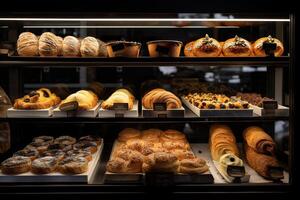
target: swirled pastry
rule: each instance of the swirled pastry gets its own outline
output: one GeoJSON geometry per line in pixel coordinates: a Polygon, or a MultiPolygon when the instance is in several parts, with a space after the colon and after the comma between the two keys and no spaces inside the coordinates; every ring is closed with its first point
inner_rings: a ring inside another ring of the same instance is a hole
{"type": "Polygon", "coordinates": [[[193,54],[197,57],[215,57],[219,56],[222,50],[219,42],[213,38],[210,38],[207,33],[205,36],[205,37],[199,39],[194,42],[193,49],[193,54]]]}
{"type": "Polygon", "coordinates": [[[57,158],[50,156],[45,156],[47,157],[42,157],[34,160],[32,163],[32,169],[31,169],[33,173],[40,174],[45,174],[50,173],[55,171],[57,166],[58,162],[57,158]]]}
{"type": "Polygon", "coordinates": [[[38,47],[38,37],[34,34],[30,32],[24,32],[20,34],[18,39],[17,42],[17,49],[18,55],[23,56],[36,56],[39,54],[38,47]]]}
{"type": "Polygon", "coordinates": [[[72,102],[77,102],[78,104],[78,109],[81,110],[88,110],[93,108],[97,105],[98,101],[98,97],[92,91],[86,90],[81,90],[77,92],[70,95],[65,99],[61,102],[60,106],[60,110],[65,104],[72,102]]]}
{"type": "Polygon", "coordinates": [[[103,57],[107,57],[107,51],[105,43],[100,40],[97,39],[93,37],[88,37],[84,38],[81,42],[80,52],[82,57],[96,57],[98,56],[103,57]]]}
{"type": "Polygon", "coordinates": [[[63,40],[62,52],[63,56],[79,56],[80,54],[80,42],[76,37],[72,36],[66,36],[63,40]]]}
{"type": "Polygon", "coordinates": [[[236,36],[235,37],[227,40],[224,43],[222,51],[224,56],[237,57],[242,57],[251,56],[252,52],[252,47],[250,43],[246,40],[240,37],[236,36]]]}
{"type": "Polygon", "coordinates": [[[253,45],[253,51],[256,57],[257,56],[268,56],[263,48],[264,43],[276,44],[276,48],[274,52],[274,56],[277,57],[281,56],[283,54],[284,50],[284,49],[283,45],[281,41],[275,38],[274,38],[270,35],[267,37],[263,37],[255,41],[253,45]]]}
{"type": "Polygon", "coordinates": [[[134,105],[135,98],[132,94],[131,92],[130,92],[126,89],[118,89],[106,100],[101,104],[101,107],[104,109],[112,109],[115,103],[126,103],[128,104],[128,108],[129,110],[133,109],[133,105],[134,105]]]}
{"type": "Polygon", "coordinates": [[[38,44],[39,51],[39,55],[42,56],[58,56],[60,52],[60,46],[61,42],[60,39],[58,39],[56,35],[50,32],[46,32],[42,34],[39,39],[39,46],[38,44]]]}
{"type": "Polygon", "coordinates": [[[167,107],[167,109],[174,109],[181,108],[182,105],[180,99],[172,93],[163,89],[159,88],[152,90],[143,96],[142,101],[143,106],[147,109],[153,109],[153,104],[156,103],[166,103],[167,107]]]}
{"type": "Polygon", "coordinates": [[[53,93],[48,89],[44,88],[42,88],[35,91],[33,91],[21,98],[15,100],[14,107],[16,109],[43,109],[50,108],[50,107],[58,105],[60,102],[60,98],[53,93]]]}

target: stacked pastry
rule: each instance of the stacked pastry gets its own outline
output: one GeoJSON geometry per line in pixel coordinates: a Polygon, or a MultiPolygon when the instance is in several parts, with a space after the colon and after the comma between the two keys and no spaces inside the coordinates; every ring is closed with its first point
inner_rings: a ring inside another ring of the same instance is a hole
{"type": "Polygon", "coordinates": [[[247,40],[236,35],[234,38],[229,39],[224,42],[219,42],[215,39],[209,37],[207,33],[204,37],[197,40],[187,43],[184,49],[185,56],[190,57],[214,57],[221,56],[236,57],[259,56],[267,56],[268,54],[265,50],[264,45],[266,44],[271,46],[275,44],[275,49],[270,50],[274,52],[274,56],[280,56],[283,54],[284,50],[283,44],[277,39],[270,36],[261,38],[257,40],[252,44],[247,40]]]}
{"type": "Polygon", "coordinates": [[[81,137],[78,141],[74,138],[69,136],[61,136],[55,139],[50,136],[40,136],[33,139],[31,143],[21,150],[16,152],[11,158],[9,158],[1,163],[1,172],[5,174],[18,174],[25,173],[30,171],[37,174],[46,174],[54,172],[59,172],[65,174],[80,174],[86,172],[88,169],[88,163],[93,159],[92,155],[97,151],[102,142],[102,139],[96,136],[87,136],[81,137]]]}
{"type": "Polygon", "coordinates": [[[129,110],[133,109],[133,105],[134,105],[135,98],[131,92],[130,92],[126,89],[118,89],[106,100],[101,104],[101,107],[104,109],[112,109],[115,103],[126,103],[128,104],[128,108],[129,110]]]}
{"type": "Polygon", "coordinates": [[[167,109],[174,109],[181,108],[182,106],[180,99],[177,96],[172,93],[161,88],[158,88],[154,89],[145,94],[142,99],[142,103],[145,109],[153,109],[155,103],[166,103],[167,109]]]}
{"type": "Polygon", "coordinates": [[[274,101],[273,99],[266,97],[262,97],[261,94],[253,93],[237,93],[236,96],[241,99],[241,100],[246,101],[253,105],[260,107],[263,107],[263,102],[266,101],[274,101]]]}
{"type": "MultiPolygon", "coordinates": [[[[254,126],[251,126],[244,130],[243,134],[244,140],[244,146],[246,157],[248,163],[256,172],[262,176],[267,179],[273,179],[272,175],[270,174],[271,170],[271,168],[276,168],[280,167],[278,160],[277,160],[275,155],[276,145],[272,138],[265,132],[262,128],[254,126]]],[[[283,176],[279,178],[283,178],[283,176]]],[[[278,178],[277,176],[276,179],[278,178]]]]}
{"type": "Polygon", "coordinates": [[[212,159],[218,163],[220,167],[219,171],[225,179],[226,181],[230,182],[234,179],[233,178],[229,176],[227,172],[228,166],[244,166],[243,161],[238,157],[240,156],[235,137],[231,130],[228,126],[224,125],[217,125],[219,124],[211,126],[210,130],[209,141],[209,146],[211,153],[212,159]]]}
{"type": "Polygon", "coordinates": [[[49,89],[45,88],[42,88],[35,91],[32,91],[28,94],[21,98],[16,99],[13,107],[16,109],[46,109],[59,104],[61,100],[60,99],[56,94],[52,93],[49,89]]]}
{"type": "Polygon", "coordinates": [[[117,141],[116,141],[109,161],[107,164],[107,171],[114,173],[130,173],[153,172],[169,172],[190,174],[191,173],[196,173],[200,174],[209,170],[205,160],[196,157],[192,151],[183,133],[175,130],[170,130],[162,131],[158,129],[149,129],[141,132],[135,129],[127,128],[120,132],[117,141]]]}
{"type": "Polygon", "coordinates": [[[249,107],[249,103],[245,101],[240,101],[230,98],[225,95],[221,94],[205,93],[195,93],[191,94],[191,93],[187,95],[183,98],[193,105],[200,109],[248,109],[249,107]]]}
{"type": "Polygon", "coordinates": [[[77,92],[70,95],[65,99],[61,102],[60,107],[59,105],[60,110],[69,110],[69,108],[75,109],[82,110],[87,110],[92,109],[96,106],[98,102],[98,98],[96,94],[93,92],[89,90],[81,90],[77,92]]]}
{"type": "Polygon", "coordinates": [[[73,36],[66,36],[64,39],[50,32],[44,32],[41,36],[37,36],[30,32],[25,32],[20,34],[17,43],[17,49],[18,55],[23,56],[60,56],[71,57],[69,56],[75,57],[79,56],[86,57],[107,57],[107,53],[106,44],[100,40],[90,36],[83,39],[79,39],[73,36]]]}

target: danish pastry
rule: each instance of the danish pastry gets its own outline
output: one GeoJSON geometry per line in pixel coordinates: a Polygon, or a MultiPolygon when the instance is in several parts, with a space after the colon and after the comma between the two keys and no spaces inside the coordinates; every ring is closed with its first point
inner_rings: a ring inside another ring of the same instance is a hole
{"type": "Polygon", "coordinates": [[[143,131],[142,132],[142,140],[152,142],[158,142],[160,141],[160,137],[163,132],[164,131],[162,131],[158,129],[148,129],[143,131]]]}
{"type": "Polygon", "coordinates": [[[62,144],[67,145],[72,145],[76,143],[76,139],[72,137],[68,136],[61,136],[57,138],[54,140],[54,143],[62,144]]]}
{"type": "Polygon", "coordinates": [[[14,152],[14,156],[18,156],[27,157],[31,159],[32,160],[36,159],[38,157],[39,153],[35,148],[25,148],[22,150],[20,150],[15,153],[14,152]]]}
{"type": "Polygon", "coordinates": [[[92,153],[93,155],[97,150],[97,146],[98,146],[96,142],[88,141],[81,141],[73,145],[74,150],[84,150],[92,153]]]}
{"type": "Polygon", "coordinates": [[[197,57],[215,57],[219,56],[222,50],[219,42],[213,38],[210,38],[207,33],[205,36],[206,37],[201,38],[194,42],[193,49],[192,47],[193,54],[197,57]]]}
{"type": "Polygon", "coordinates": [[[98,56],[103,57],[107,57],[107,51],[105,43],[100,40],[97,39],[93,37],[85,37],[81,42],[80,50],[82,58],[83,57],[96,57],[98,56]]]}
{"type": "Polygon", "coordinates": [[[196,41],[192,41],[192,42],[187,43],[184,48],[184,55],[187,57],[195,57],[194,52],[193,54],[193,50],[194,42],[196,41]]]}
{"type": "Polygon", "coordinates": [[[58,39],[56,35],[50,32],[45,32],[40,36],[38,45],[39,51],[39,55],[42,56],[58,56],[60,52],[60,45],[61,41],[58,39]]]}
{"type": "Polygon", "coordinates": [[[151,155],[145,157],[145,161],[142,166],[143,172],[157,172],[155,171],[162,172],[172,172],[176,173],[178,171],[179,163],[178,159],[177,158],[174,154],[165,152],[155,152],[157,153],[149,154],[151,155]]]}
{"type": "Polygon", "coordinates": [[[79,142],[89,141],[90,142],[94,142],[98,145],[97,146],[101,145],[102,141],[103,140],[99,137],[94,135],[89,135],[81,137],[80,137],[78,141],[79,142]]]}
{"type": "Polygon", "coordinates": [[[48,150],[40,154],[40,157],[48,157],[46,156],[54,157],[59,161],[63,159],[65,155],[65,152],[63,150],[59,149],[48,149],[48,150]]]}
{"type": "Polygon", "coordinates": [[[80,42],[76,37],[70,36],[66,36],[63,40],[62,52],[63,56],[79,56],[80,54],[80,42]]]}
{"type": "Polygon", "coordinates": [[[284,49],[283,45],[281,41],[275,38],[274,38],[270,35],[267,37],[263,37],[255,41],[253,45],[253,51],[256,57],[257,56],[268,56],[263,48],[264,43],[276,44],[276,48],[274,52],[274,56],[277,57],[281,56],[283,54],[284,50],[284,49]]]}
{"type": "Polygon", "coordinates": [[[118,141],[123,142],[125,142],[130,139],[136,139],[140,138],[141,134],[141,132],[139,130],[131,128],[127,128],[123,129],[119,134],[118,137],[118,141]]]}
{"type": "Polygon", "coordinates": [[[90,151],[79,149],[73,149],[75,150],[71,150],[66,153],[66,157],[82,157],[88,160],[89,161],[93,160],[92,159],[92,155],[90,151]]]}
{"type": "Polygon", "coordinates": [[[209,168],[205,160],[198,158],[194,158],[192,159],[184,159],[180,161],[179,172],[179,173],[190,174],[201,174],[207,172],[209,168]]]}
{"type": "Polygon", "coordinates": [[[16,109],[43,109],[50,108],[50,107],[58,105],[60,102],[60,98],[58,97],[48,89],[44,88],[42,88],[35,91],[33,91],[21,98],[15,100],[14,107],[16,109]]]}
{"type": "Polygon", "coordinates": [[[236,36],[235,37],[227,40],[224,43],[222,51],[224,56],[237,57],[242,57],[251,56],[252,52],[252,47],[250,43],[246,40],[240,37],[236,36]]]}
{"type": "Polygon", "coordinates": [[[57,166],[58,162],[57,158],[50,156],[45,156],[47,157],[42,157],[34,160],[32,163],[31,169],[33,173],[40,174],[47,174],[55,171],[57,166]]]}
{"type": "Polygon", "coordinates": [[[186,138],[184,134],[176,130],[170,129],[169,129],[165,131],[161,134],[161,140],[164,141],[173,141],[175,140],[186,141],[186,138]]]}
{"type": "Polygon", "coordinates": [[[18,39],[17,42],[17,49],[18,55],[23,56],[37,56],[39,52],[38,49],[38,37],[34,34],[30,32],[24,32],[20,34],[18,39]]]}
{"type": "Polygon", "coordinates": [[[30,171],[31,167],[31,160],[29,157],[19,156],[15,156],[10,158],[9,158],[2,162],[1,165],[1,172],[5,174],[19,174],[24,173],[30,171]]]}

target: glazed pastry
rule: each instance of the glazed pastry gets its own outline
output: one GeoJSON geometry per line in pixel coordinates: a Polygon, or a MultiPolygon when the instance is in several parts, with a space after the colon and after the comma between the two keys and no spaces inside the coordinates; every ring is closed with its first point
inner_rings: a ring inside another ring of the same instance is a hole
{"type": "Polygon", "coordinates": [[[143,170],[143,172],[172,172],[176,173],[178,170],[179,166],[179,162],[177,158],[174,154],[165,152],[155,152],[157,153],[149,154],[151,155],[145,157],[145,161],[142,168],[143,170]]]}
{"type": "Polygon", "coordinates": [[[208,167],[205,160],[198,158],[195,158],[191,159],[184,159],[180,161],[179,172],[179,173],[190,174],[201,174],[207,172],[209,168],[208,167]]]}
{"type": "Polygon", "coordinates": [[[224,56],[237,57],[242,57],[251,56],[252,52],[252,47],[250,43],[246,40],[240,37],[236,36],[234,37],[236,38],[232,38],[225,41],[223,47],[222,51],[224,56]]]}
{"type": "Polygon", "coordinates": [[[40,154],[40,157],[48,157],[46,156],[54,157],[59,161],[63,159],[65,155],[65,152],[63,150],[57,149],[51,149],[49,150],[48,148],[48,150],[40,154]]]}
{"type": "Polygon", "coordinates": [[[130,139],[136,139],[140,138],[141,134],[141,132],[139,130],[131,128],[126,128],[122,130],[118,135],[118,141],[123,142],[125,142],[130,139]]]}
{"type": "Polygon", "coordinates": [[[209,144],[212,158],[216,161],[220,161],[220,159],[223,155],[227,154],[238,157],[239,155],[238,147],[237,146],[235,137],[229,127],[225,125],[215,125],[211,126],[210,131],[209,144]]]}
{"type": "Polygon", "coordinates": [[[164,141],[172,141],[177,140],[184,141],[185,143],[186,139],[186,138],[184,134],[176,130],[170,129],[169,129],[165,131],[161,134],[161,140],[164,141]]]}
{"type": "Polygon", "coordinates": [[[51,136],[41,136],[33,138],[32,142],[43,143],[45,143],[50,144],[54,142],[54,138],[51,136]]]}
{"type": "Polygon", "coordinates": [[[17,42],[17,51],[19,56],[37,56],[39,52],[38,49],[38,37],[34,34],[30,32],[24,32],[20,34],[18,39],[17,42]]]}
{"type": "Polygon", "coordinates": [[[143,96],[142,101],[143,106],[147,109],[153,109],[153,104],[156,103],[166,103],[167,107],[167,109],[174,109],[181,108],[182,106],[180,99],[172,93],[163,89],[159,88],[152,90],[143,96]]]}
{"type": "Polygon", "coordinates": [[[187,57],[195,57],[194,52],[193,54],[193,50],[194,42],[196,41],[192,41],[192,42],[187,43],[184,48],[184,55],[187,57]]]}
{"type": "Polygon", "coordinates": [[[66,157],[82,157],[89,161],[93,160],[92,159],[92,153],[89,151],[82,149],[73,149],[75,150],[71,150],[66,153],[66,157]]]}
{"type": "Polygon", "coordinates": [[[151,145],[152,144],[148,143],[147,142],[140,139],[129,139],[131,140],[127,140],[126,143],[126,147],[129,149],[134,150],[139,152],[143,151],[141,150],[146,147],[147,146],[151,145]]]}
{"type": "Polygon", "coordinates": [[[88,160],[83,157],[67,157],[59,162],[58,167],[58,171],[59,171],[64,174],[78,174],[85,173],[88,169],[88,160]]]}
{"type": "Polygon", "coordinates": [[[268,135],[262,128],[255,126],[251,126],[244,130],[243,134],[244,140],[247,144],[250,147],[256,151],[256,152],[268,155],[274,156],[275,154],[276,145],[271,136],[268,135]]]}
{"type": "Polygon", "coordinates": [[[126,103],[128,104],[128,108],[129,110],[133,109],[133,105],[135,100],[135,97],[126,89],[118,89],[106,100],[102,103],[101,107],[104,109],[112,109],[114,105],[114,103],[126,103]]]}
{"type": "Polygon", "coordinates": [[[33,173],[40,174],[47,174],[55,171],[57,167],[58,162],[57,158],[50,156],[45,156],[47,157],[43,157],[36,159],[32,162],[32,166],[31,169],[33,173]]]}
{"type": "MultiPolygon", "coordinates": [[[[270,167],[280,167],[280,166],[276,158],[272,156],[267,155],[256,152],[253,148],[249,147],[246,143],[244,145],[246,157],[246,159],[250,167],[254,169],[257,173],[267,179],[273,179],[270,174],[270,167]]],[[[285,178],[283,176],[283,174],[281,178],[285,178]]]]}
{"type": "Polygon", "coordinates": [[[180,161],[184,159],[192,159],[196,158],[194,154],[191,150],[179,149],[173,149],[172,152],[178,159],[180,161]]]}
{"type": "Polygon", "coordinates": [[[98,56],[103,57],[107,57],[107,50],[104,42],[93,37],[85,37],[81,42],[80,50],[82,58],[83,57],[96,57],[98,56]]]}
{"type": "Polygon", "coordinates": [[[158,142],[160,141],[160,137],[163,132],[164,131],[162,131],[158,129],[148,129],[143,131],[142,132],[142,140],[152,142],[158,142]]]}
{"type": "Polygon", "coordinates": [[[102,141],[103,140],[99,137],[94,135],[89,135],[81,137],[80,137],[78,141],[79,142],[89,141],[90,142],[94,142],[98,145],[97,146],[101,145],[102,141]]]}
{"type": "Polygon", "coordinates": [[[58,97],[48,89],[44,88],[42,88],[35,91],[33,91],[21,98],[15,100],[14,107],[16,109],[46,109],[59,104],[60,102],[60,98],[58,97]]]}
{"type": "Polygon", "coordinates": [[[63,40],[62,52],[63,56],[79,56],[80,54],[80,42],[76,37],[70,36],[66,36],[63,40]]]}
{"type": "Polygon", "coordinates": [[[13,154],[15,155],[12,156],[16,157],[15,156],[27,157],[31,159],[32,160],[36,159],[37,158],[39,154],[38,150],[37,150],[34,148],[25,148],[22,150],[20,150],[13,154]]]}
{"type": "Polygon", "coordinates": [[[39,39],[39,46],[38,44],[39,50],[39,55],[42,56],[58,56],[60,52],[60,41],[55,34],[54,34],[50,32],[46,32],[42,34],[39,39]]]}
{"type": "Polygon", "coordinates": [[[98,146],[96,142],[86,141],[81,141],[73,145],[74,150],[83,150],[91,152],[93,155],[97,150],[97,146],[98,146]]]}
{"type": "Polygon", "coordinates": [[[248,109],[249,107],[249,103],[245,101],[241,101],[227,97],[227,96],[222,94],[204,93],[192,93],[194,94],[189,94],[185,96],[183,98],[196,107],[200,109],[248,109]]]}
{"type": "Polygon", "coordinates": [[[83,90],[81,90],[77,92],[70,95],[65,99],[62,101],[59,107],[61,109],[67,104],[71,102],[77,102],[78,104],[78,109],[81,110],[88,110],[93,108],[97,105],[98,101],[98,97],[91,91],[83,90]]]}
{"type": "Polygon", "coordinates": [[[213,38],[210,38],[207,33],[205,36],[206,37],[201,38],[194,42],[193,49],[192,47],[193,54],[197,57],[215,57],[219,56],[222,50],[219,42],[213,38]]]}
{"type": "Polygon", "coordinates": [[[61,136],[57,138],[54,140],[54,143],[62,144],[67,145],[72,145],[76,143],[76,139],[72,137],[68,136],[61,136]]]}
{"type": "Polygon", "coordinates": [[[9,158],[2,162],[1,165],[1,172],[4,174],[19,174],[24,173],[30,171],[31,167],[31,160],[29,157],[19,156],[15,156],[10,158],[9,158]]]}
{"type": "Polygon", "coordinates": [[[253,51],[256,57],[257,56],[268,56],[263,48],[264,43],[276,44],[276,48],[274,52],[274,56],[277,57],[281,56],[283,54],[284,50],[284,48],[282,42],[275,38],[274,38],[270,35],[267,37],[263,37],[255,41],[253,45],[253,51]]]}

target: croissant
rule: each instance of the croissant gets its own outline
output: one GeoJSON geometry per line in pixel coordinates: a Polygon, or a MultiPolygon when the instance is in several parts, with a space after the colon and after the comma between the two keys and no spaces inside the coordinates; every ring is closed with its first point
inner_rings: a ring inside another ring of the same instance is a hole
{"type": "Polygon", "coordinates": [[[74,101],[78,102],[78,108],[84,110],[92,109],[93,108],[97,105],[98,101],[98,97],[91,91],[85,90],[81,90],[77,92],[68,96],[65,100],[63,100],[60,106],[60,108],[66,103],[72,102],[74,101]]]}
{"type": "Polygon", "coordinates": [[[246,159],[250,167],[254,169],[257,173],[267,179],[272,179],[272,177],[270,177],[269,168],[272,167],[279,167],[279,164],[276,158],[274,157],[263,154],[261,154],[257,152],[252,148],[246,144],[244,144],[246,159]]]}
{"type": "Polygon", "coordinates": [[[101,107],[104,109],[112,109],[115,102],[116,103],[128,103],[128,108],[129,110],[133,109],[133,105],[134,105],[135,98],[128,90],[124,89],[118,89],[106,100],[102,103],[101,107]]]}
{"type": "Polygon", "coordinates": [[[156,103],[166,103],[167,107],[167,109],[173,109],[180,108],[182,105],[180,99],[172,93],[163,89],[159,88],[155,89],[154,89],[149,92],[142,98],[142,102],[143,106],[147,109],[153,109],[153,104],[156,103]]]}
{"type": "Polygon", "coordinates": [[[218,161],[219,161],[222,155],[226,154],[230,154],[238,157],[239,153],[238,148],[236,144],[236,140],[231,130],[228,126],[222,125],[213,125],[210,129],[210,133],[209,144],[213,160],[218,161]]]}
{"type": "Polygon", "coordinates": [[[251,126],[244,130],[243,135],[245,142],[249,146],[259,153],[261,153],[269,155],[274,155],[275,153],[276,144],[275,143],[271,137],[266,133],[265,134],[264,130],[259,127],[253,126],[251,126]]]}

